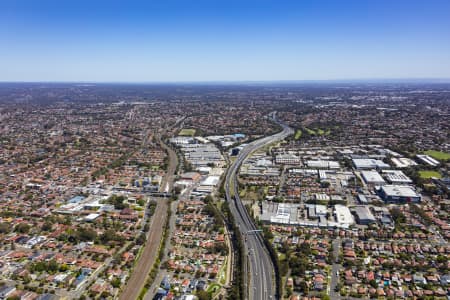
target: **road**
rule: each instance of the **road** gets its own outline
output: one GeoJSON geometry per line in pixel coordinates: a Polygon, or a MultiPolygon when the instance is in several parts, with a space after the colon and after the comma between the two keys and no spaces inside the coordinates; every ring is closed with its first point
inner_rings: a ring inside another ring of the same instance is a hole
{"type": "Polygon", "coordinates": [[[248,144],[239,154],[237,158],[229,168],[226,175],[225,182],[226,198],[229,204],[231,212],[241,233],[245,238],[243,242],[246,254],[243,259],[245,267],[244,274],[244,286],[246,286],[248,295],[250,299],[275,299],[274,268],[262,236],[259,232],[249,233],[247,232],[258,229],[257,228],[239,197],[237,177],[238,170],[243,162],[250,154],[258,149],[274,142],[282,140],[286,137],[294,133],[294,131],[276,118],[275,113],[272,113],[271,116],[273,120],[282,126],[283,130],[277,134],[256,140],[248,144]],[[247,283],[247,275],[250,275],[250,281],[247,283]]]}
{"type": "MultiPolygon", "coordinates": [[[[97,276],[106,270],[106,269],[111,263],[113,259],[112,257],[108,257],[102,265],[89,275],[88,279],[87,279],[80,284],[74,291],[70,292],[68,299],[77,299],[86,294],[86,289],[99,277],[97,276]]],[[[68,295],[62,295],[57,292],[56,295],[63,297],[68,295]]]]}
{"type": "Polygon", "coordinates": [[[335,260],[333,263],[331,273],[331,278],[329,286],[328,285],[329,290],[329,294],[331,299],[341,299],[341,297],[339,291],[335,291],[335,289],[339,281],[339,277],[338,273],[339,271],[339,275],[342,269],[342,265],[338,264],[341,244],[341,240],[338,238],[333,241],[332,246],[333,244],[333,255],[335,260]]]}

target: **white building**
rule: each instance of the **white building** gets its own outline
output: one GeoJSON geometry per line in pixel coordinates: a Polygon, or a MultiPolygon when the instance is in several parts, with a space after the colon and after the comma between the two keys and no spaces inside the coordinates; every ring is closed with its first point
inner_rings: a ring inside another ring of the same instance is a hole
{"type": "Polygon", "coordinates": [[[194,143],[194,139],[190,137],[187,137],[179,136],[177,137],[171,138],[169,141],[174,144],[178,146],[181,145],[185,145],[194,143]]]}
{"type": "Polygon", "coordinates": [[[390,160],[394,163],[395,167],[400,168],[404,168],[417,165],[418,164],[414,161],[408,158],[402,157],[398,158],[394,157],[390,160]]]}
{"type": "Polygon", "coordinates": [[[301,159],[297,156],[293,154],[278,154],[275,159],[276,163],[278,164],[297,165],[301,164],[301,159]]]}
{"type": "Polygon", "coordinates": [[[340,167],[339,163],[337,161],[319,160],[308,160],[306,163],[309,168],[328,169],[339,169],[340,167]]]}
{"type": "Polygon", "coordinates": [[[201,182],[201,186],[216,186],[218,183],[220,179],[220,177],[218,176],[208,176],[206,179],[201,182]]]}
{"type": "Polygon", "coordinates": [[[392,203],[403,203],[414,202],[416,203],[421,201],[421,195],[416,192],[411,186],[393,185],[386,185],[381,188],[380,192],[380,196],[382,197],[385,202],[392,203]]]}
{"type": "Polygon", "coordinates": [[[427,155],[423,155],[417,154],[416,156],[423,162],[431,166],[438,166],[440,164],[439,161],[438,161],[431,157],[427,155]]]}
{"type": "Polygon", "coordinates": [[[389,183],[396,184],[411,184],[413,181],[401,171],[399,170],[383,170],[383,175],[389,183]]]}
{"type": "Polygon", "coordinates": [[[338,223],[342,226],[349,226],[353,224],[354,224],[354,220],[353,216],[350,211],[349,208],[343,205],[335,205],[334,209],[334,213],[337,224],[338,223]]]}
{"type": "Polygon", "coordinates": [[[366,184],[375,185],[381,185],[385,184],[385,181],[377,171],[361,171],[361,175],[366,183],[366,184]]]}
{"type": "Polygon", "coordinates": [[[353,159],[352,162],[356,169],[377,169],[377,168],[381,169],[385,169],[390,168],[390,166],[382,161],[383,160],[373,159],[353,159]]]}

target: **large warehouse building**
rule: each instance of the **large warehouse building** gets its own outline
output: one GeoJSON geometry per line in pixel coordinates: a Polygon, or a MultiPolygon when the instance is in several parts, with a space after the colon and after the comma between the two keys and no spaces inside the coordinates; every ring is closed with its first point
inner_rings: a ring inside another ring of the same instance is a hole
{"type": "Polygon", "coordinates": [[[376,220],[374,216],[371,212],[369,208],[366,206],[357,206],[353,208],[353,211],[356,218],[357,223],[363,225],[368,225],[374,223],[376,223],[376,220]]]}
{"type": "Polygon", "coordinates": [[[352,162],[356,169],[385,169],[390,168],[390,166],[382,161],[381,160],[365,158],[356,158],[352,160],[352,162]]]}
{"type": "Polygon", "coordinates": [[[387,203],[408,203],[410,202],[417,203],[421,201],[421,195],[416,192],[413,188],[409,186],[397,185],[386,185],[381,187],[379,191],[380,197],[387,203]]]}
{"type": "Polygon", "coordinates": [[[337,223],[344,227],[348,227],[350,225],[354,224],[354,220],[353,216],[350,211],[349,208],[343,205],[335,205],[334,215],[337,223]]]}
{"type": "Polygon", "coordinates": [[[366,184],[371,185],[384,185],[385,183],[384,179],[381,176],[377,171],[361,171],[361,174],[366,184]]]}

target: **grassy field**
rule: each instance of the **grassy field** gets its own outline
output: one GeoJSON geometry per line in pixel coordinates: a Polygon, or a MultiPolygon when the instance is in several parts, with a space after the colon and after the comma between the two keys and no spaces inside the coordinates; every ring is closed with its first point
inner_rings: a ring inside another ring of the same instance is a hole
{"type": "Polygon", "coordinates": [[[424,179],[428,179],[433,177],[437,178],[441,178],[442,176],[439,172],[435,171],[422,170],[418,172],[420,173],[419,174],[420,178],[424,179]]]}
{"type": "Polygon", "coordinates": [[[218,273],[219,283],[222,285],[224,285],[226,282],[227,273],[226,275],[227,270],[228,258],[229,257],[227,257],[224,262],[224,263],[221,267],[218,273]]]}
{"type": "Polygon", "coordinates": [[[299,140],[300,139],[302,135],[302,132],[299,128],[295,133],[294,139],[297,140],[299,140]]]}
{"type": "Polygon", "coordinates": [[[179,133],[180,136],[194,136],[196,131],[195,129],[189,129],[186,128],[182,129],[179,133]]]}
{"type": "Polygon", "coordinates": [[[241,197],[245,198],[246,200],[257,201],[258,199],[258,193],[250,188],[251,189],[242,190],[240,191],[241,197]],[[242,195],[243,193],[243,197],[242,195]]]}
{"type": "Polygon", "coordinates": [[[220,285],[216,283],[213,283],[208,286],[207,291],[208,293],[212,293],[213,294],[220,290],[220,285]]]}
{"type": "Polygon", "coordinates": [[[305,128],[306,132],[311,135],[316,135],[316,132],[313,130],[309,128],[305,128]]]}
{"type": "Polygon", "coordinates": [[[438,160],[440,160],[445,161],[450,160],[450,153],[441,152],[441,151],[432,150],[428,150],[424,152],[424,153],[438,160]]]}
{"type": "MultiPolygon", "coordinates": [[[[310,135],[319,135],[317,136],[329,135],[331,134],[331,130],[329,129],[313,128],[315,129],[308,128],[304,128],[306,132],[310,135]]],[[[296,134],[297,136],[297,133],[296,134]]]]}

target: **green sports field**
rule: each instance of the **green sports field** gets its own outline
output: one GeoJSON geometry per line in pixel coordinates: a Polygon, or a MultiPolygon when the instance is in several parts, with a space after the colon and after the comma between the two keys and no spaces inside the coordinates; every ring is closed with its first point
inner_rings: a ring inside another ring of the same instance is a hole
{"type": "Polygon", "coordinates": [[[422,170],[418,172],[420,177],[420,178],[424,179],[428,179],[433,177],[437,178],[441,178],[442,176],[439,172],[430,170],[422,170]]]}
{"type": "Polygon", "coordinates": [[[428,150],[424,152],[424,153],[434,158],[435,159],[445,161],[450,160],[450,153],[443,152],[434,150],[428,150]]]}
{"type": "Polygon", "coordinates": [[[194,136],[196,131],[195,129],[189,129],[183,128],[185,129],[182,129],[179,133],[180,136],[194,136]]]}

